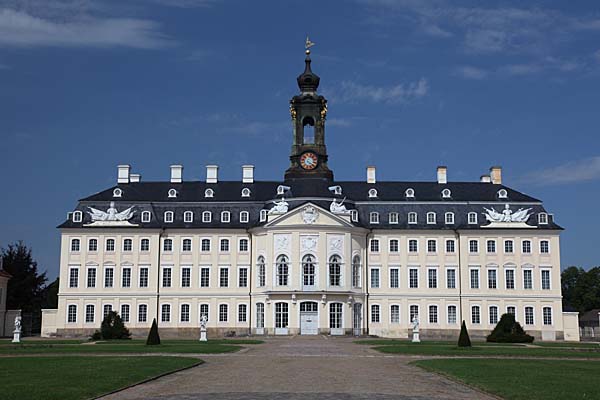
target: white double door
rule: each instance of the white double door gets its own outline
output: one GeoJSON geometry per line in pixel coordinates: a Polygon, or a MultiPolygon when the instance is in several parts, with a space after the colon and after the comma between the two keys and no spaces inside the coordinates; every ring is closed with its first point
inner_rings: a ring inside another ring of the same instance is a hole
{"type": "Polygon", "coordinates": [[[318,324],[318,303],[314,302],[304,302],[300,304],[300,335],[317,335],[319,327],[318,324]]]}

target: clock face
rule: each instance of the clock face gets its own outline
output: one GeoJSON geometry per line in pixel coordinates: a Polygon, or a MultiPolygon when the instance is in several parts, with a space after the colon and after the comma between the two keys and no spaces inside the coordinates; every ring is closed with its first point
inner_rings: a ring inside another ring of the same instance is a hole
{"type": "Polygon", "coordinates": [[[300,160],[300,164],[302,168],[309,170],[316,168],[318,160],[317,155],[311,152],[306,152],[301,155],[300,160]]]}

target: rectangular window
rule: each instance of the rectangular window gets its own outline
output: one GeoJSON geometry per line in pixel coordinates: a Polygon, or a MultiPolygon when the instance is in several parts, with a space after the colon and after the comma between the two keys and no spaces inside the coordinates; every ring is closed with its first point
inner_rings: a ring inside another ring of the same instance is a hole
{"type": "Polygon", "coordinates": [[[238,307],[238,322],[246,322],[247,320],[247,305],[245,304],[239,304],[238,307]]]}
{"type": "Polygon", "coordinates": [[[140,304],[138,307],[138,322],[144,323],[147,322],[147,314],[148,308],[146,304],[140,304]]]}
{"type": "Polygon", "coordinates": [[[437,269],[428,269],[428,288],[437,288],[437,269]]]}
{"type": "Polygon", "coordinates": [[[122,286],[123,288],[127,288],[131,287],[131,268],[123,268],[122,271],[122,286]]]}
{"type": "Polygon", "coordinates": [[[67,318],[67,322],[70,323],[76,323],[77,315],[77,306],[75,305],[69,305],[68,307],[67,318]]]}
{"type": "Polygon", "coordinates": [[[104,286],[107,288],[112,288],[114,283],[114,269],[112,268],[107,268],[105,269],[105,273],[104,286]]]}
{"type": "Polygon", "coordinates": [[[202,267],[200,270],[200,287],[209,287],[210,281],[210,268],[206,267],[202,267]]]}
{"type": "Polygon", "coordinates": [[[449,305],[447,309],[448,311],[447,317],[448,323],[449,324],[456,324],[457,318],[457,310],[456,306],[452,305],[449,305]]]}
{"type": "Polygon", "coordinates": [[[506,253],[513,253],[514,249],[514,245],[512,240],[507,240],[504,242],[505,252],[506,253]]]}
{"type": "Polygon", "coordinates": [[[145,252],[149,251],[150,242],[149,239],[141,239],[140,244],[140,251],[145,252]]]}
{"type": "Polygon", "coordinates": [[[87,305],[86,304],[86,309],[85,322],[88,323],[92,323],[94,322],[95,314],[95,306],[91,304],[87,305]]]}
{"type": "Polygon", "coordinates": [[[130,320],[130,305],[126,304],[122,304],[124,305],[121,305],[121,314],[120,316],[122,320],[124,323],[128,323],[130,320]]]}
{"type": "Polygon", "coordinates": [[[370,281],[371,285],[371,288],[379,288],[380,286],[380,272],[378,268],[372,268],[370,272],[371,277],[370,281]]]}
{"type": "Polygon", "coordinates": [[[437,241],[431,239],[427,241],[427,251],[430,253],[436,253],[437,251],[437,241]]]}
{"type": "Polygon", "coordinates": [[[513,306],[507,306],[507,313],[512,315],[516,317],[516,308],[513,306]]]}
{"type": "Polygon", "coordinates": [[[506,283],[506,289],[515,289],[515,271],[513,270],[506,270],[505,273],[506,280],[505,285],[506,283]]]}
{"type": "Polygon", "coordinates": [[[375,212],[371,212],[370,215],[370,223],[373,224],[378,224],[379,222],[379,213],[375,212]]]}
{"type": "Polygon", "coordinates": [[[181,271],[181,286],[184,287],[190,287],[191,285],[191,268],[189,267],[183,267],[181,271]]]}
{"type": "Polygon", "coordinates": [[[185,252],[191,252],[192,248],[192,240],[187,238],[182,240],[182,251],[185,252]]]}
{"type": "Polygon", "coordinates": [[[477,213],[471,212],[468,215],[468,224],[477,224],[477,213]]]}
{"type": "Polygon", "coordinates": [[[222,304],[220,305],[219,306],[219,322],[227,322],[228,320],[228,305],[226,304],[222,304]]]}
{"type": "Polygon", "coordinates": [[[181,304],[180,309],[180,321],[183,322],[190,322],[190,305],[188,304],[181,304]]]}
{"type": "Polygon", "coordinates": [[[247,287],[248,285],[248,269],[246,268],[241,268],[237,271],[239,271],[238,284],[239,287],[247,287]]]}
{"type": "Polygon", "coordinates": [[[415,318],[419,318],[419,306],[417,305],[410,305],[409,310],[409,318],[411,322],[415,320],[415,318]]]}
{"type": "Polygon", "coordinates": [[[390,322],[394,324],[395,323],[399,323],[400,321],[400,309],[399,305],[391,305],[390,310],[390,322]]]}
{"type": "Polygon", "coordinates": [[[74,252],[79,252],[80,250],[80,239],[72,239],[71,244],[71,251],[74,252]]]}
{"type": "Polygon", "coordinates": [[[549,290],[551,289],[550,270],[541,270],[541,286],[542,290],[549,290]]]}
{"type": "Polygon", "coordinates": [[[107,239],[106,244],[106,250],[107,252],[111,252],[115,251],[115,240],[113,239],[107,239]]]}
{"type": "Polygon", "coordinates": [[[494,269],[488,269],[488,288],[491,289],[497,289],[497,271],[494,269]]]}
{"type": "Polygon", "coordinates": [[[171,239],[164,239],[163,244],[163,251],[168,252],[174,251],[173,250],[173,240],[171,239]]]}
{"type": "Polygon", "coordinates": [[[522,242],[522,252],[526,254],[532,253],[531,252],[531,241],[527,240],[526,240],[522,242]]]}
{"type": "Polygon", "coordinates": [[[410,268],[409,271],[409,287],[412,288],[418,288],[418,269],[416,268],[410,268]]]}
{"type": "Polygon", "coordinates": [[[455,241],[453,240],[446,240],[446,253],[454,253],[455,251],[455,241]]]}
{"type": "Polygon", "coordinates": [[[170,322],[171,316],[171,306],[168,304],[163,304],[161,308],[161,322],[170,322]]]}
{"type": "Polygon", "coordinates": [[[478,241],[476,240],[470,240],[469,243],[469,252],[472,253],[478,253],[479,249],[478,248],[478,241]]]}
{"type": "Polygon", "coordinates": [[[201,251],[204,252],[209,252],[211,247],[210,244],[210,239],[204,238],[206,239],[202,239],[201,244],[201,251]]]}
{"type": "Polygon", "coordinates": [[[410,239],[408,243],[408,250],[410,253],[414,253],[418,252],[418,241],[414,239],[410,239]]]}
{"type": "Polygon", "coordinates": [[[413,212],[409,212],[411,213],[408,213],[408,223],[411,224],[417,224],[417,213],[413,212]]]}
{"type": "Polygon", "coordinates": [[[399,251],[399,241],[396,239],[391,239],[389,242],[389,252],[395,253],[399,251]]]}
{"type": "Polygon", "coordinates": [[[430,305],[429,308],[429,323],[433,324],[437,324],[438,322],[438,309],[437,305],[430,305]]]}
{"type": "Polygon", "coordinates": [[[472,268],[471,270],[470,268],[470,288],[473,289],[479,289],[479,269],[472,268]]]}
{"type": "Polygon", "coordinates": [[[523,285],[524,289],[533,289],[532,272],[532,270],[530,269],[524,269],[523,272],[523,285]]]}
{"type": "Polygon", "coordinates": [[[398,213],[394,212],[393,212],[389,214],[389,223],[392,224],[398,224],[398,213]]]}
{"type": "Polygon", "coordinates": [[[132,239],[124,239],[123,244],[123,251],[126,252],[131,252],[132,250],[132,239]]]}
{"type": "Polygon", "coordinates": [[[374,323],[379,323],[380,321],[380,306],[378,305],[372,305],[371,308],[371,322],[374,323]]]}
{"type": "Polygon", "coordinates": [[[209,319],[209,305],[207,304],[201,304],[200,307],[200,313],[199,318],[201,321],[203,315],[204,317],[205,315],[207,322],[209,319]]]}
{"type": "Polygon", "coordinates": [[[447,284],[447,288],[450,289],[455,289],[456,287],[456,270],[454,269],[448,269],[446,270],[447,284]]]}
{"type": "Polygon", "coordinates": [[[162,287],[169,288],[167,287],[171,287],[172,281],[172,271],[170,267],[169,268],[163,267],[162,283],[162,287]]]}
{"type": "Polygon", "coordinates": [[[543,324],[546,325],[552,325],[552,311],[551,307],[543,307],[543,324]]]}
{"type": "Polygon", "coordinates": [[[242,238],[244,239],[240,239],[239,244],[239,251],[242,252],[247,252],[248,250],[249,243],[248,239],[242,238]]]}
{"type": "Polygon", "coordinates": [[[540,253],[544,254],[548,254],[549,252],[549,243],[547,240],[544,240],[540,241],[540,253]]]}
{"type": "Polygon", "coordinates": [[[490,306],[489,309],[489,323],[492,324],[497,324],[498,322],[498,307],[496,306],[490,306]]]}
{"type": "Polygon", "coordinates": [[[90,239],[88,243],[88,251],[91,252],[96,252],[98,248],[98,243],[97,239],[90,239]]]}
{"type": "Polygon", "coordinates": [[[428,212],[430,213],[427,213],[427,224],[436,224],[436,214],[432,212],[428,212]]]}
{"type": "Polygon", "coordinates": [[[221,239],[220,242],[220,251],[223,252],[229,252],[229,239],[221,239]]]}
{"type": "Polygon", "coordinates": [[[379,240],[377,239],[371,239],[370,244],[370,251],[373,252],[379,252],[379,240]]]}
{"type": "Polygon", "coordinates": [[[150,270],[146,267],[142,267],[141,269],[140,267],[139,283],[139,287],[143,288],[144,287],[148,287],[149,271],[150,270]]]}
{"type": "Polygon", "coordinates": [[[96,268],[88,268],[87,273],[87,287],[90,288],[94,288],[96,285],[96,268]]]}
{"type": "Polygon", "coordinates": [[[219,282],[219,286],[222,287],[228,287],[229,285],[229,269],[227,268],[220,268],[219,282]]]}
{"type": "Polygon", "coordinates": [[[487,243],[487,253],[496,253],[496,241],[492,240],[488,240],[487,243]]]}
{"type": "Polygon", "coordinates": [[[78,283],[79,269],[77,268],[72,268],[70,269],[69,280],[69,287],[72,288],[76,288],[78,287],[78,283]]]}
{"type": "Polygon", "coordinates": [[[533,307],[528,307],[530,306],[526,307],[525,308],[525,324],[528,325],[533,325],[534,323],[534,311],[533,307]]]}
{"type": "Polygon", "coordinates": [[[105,318],[111,311],[112,313],[112,305],[110,304],[105,304],[103,308],[103,318],[105,318]]]}
{"type": "Polygon", "coordinates": [[[399,288],[399,269],[397,268],[392,268],[389,270],[390,274],[390,278],[389,276],[390,282],[390,288],[399,288]]]}
{"type": "Polygon", "coordinates": [[[480,324],[481,322],[480,307],[478,306],[472,306],[472,324],[480,324]]]}

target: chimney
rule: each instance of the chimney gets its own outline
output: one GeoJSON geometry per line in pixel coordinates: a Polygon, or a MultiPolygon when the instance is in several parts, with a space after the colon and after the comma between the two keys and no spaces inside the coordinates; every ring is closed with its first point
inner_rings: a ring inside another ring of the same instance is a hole
{"type": "Polygon", "coordinates": [[[438,166],[437,169],[437,180],[438,184],[446,184],[447,182],[447,167],[445,166],[438,166]]]}
{"type": "Polygon", "coordinates": [[[491,182],[494,184],[502,184],[502,168],[499,166],[494,166],[490,168],[490,174],[491,182]]]}
{"type": "Polygon", "coordinates": [[[173,183],[182,183],[182,178],[183,166],[181,165],[172,165],[170,166],[171,172],[171,177],[170,182],[173,183]]]}
{"type": "Polygon", "coordinates": [[[372,183],[372,184],[376,183],[376,170],[375,166],[368,166],[367,169],[367,183],[372,183]]]}
{"type": "Polygon", "coordinates": [[[254,181],[254,166],[252,165],[243,165],[242,168],[242,182],[245,183],[253,183],[254,181]]]}
{"type": "Polygon", "coordinates": [[[217,183],[218,181],[218,166],[216,165],[207,165],[206,168],[206,183],[217,183]]]}
{"type": "Polygon", "coordinates": [[[131,166],[129,165],[118,165],[118,176],[117,183],[129,183],[130,181],[130,172],[131,166]]]}
{"type": "Polygon", "coordinates": [[[482,175],[480,178],[480,182],[483,183],[491,183],[491,177],[488,175],[482,175]]]}
{"type": "Polygon", "coordinates": [[[139,174],[130,174],[130,183],[137,183],[141,181],[141,175],[139,174]]]}

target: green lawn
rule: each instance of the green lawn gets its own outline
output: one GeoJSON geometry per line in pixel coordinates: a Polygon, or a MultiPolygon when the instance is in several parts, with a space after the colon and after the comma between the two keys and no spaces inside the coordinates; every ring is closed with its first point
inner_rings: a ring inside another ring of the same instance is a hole
{"type": "Polygon", "coordinates": [[[259,344],[263,341],[244,339],[224,339],[220,340],[210,340],[207,342],[201,342],[193,340],[163,340],[159,346],[146,346],[144,340],[133,340],[98,342],[99,343],[79,342],[66,343],[61,340],[56,341],[48,340],[33,340],[25,341],[19,344],[5,343],[0,343],[0,354],[24,354],[47,353],[201,353],[205,354],[224,353],[234,352],[240,350],[242,344],[259,344]]]}
{"type": "Polygon", "coordinates": [[[87,399],[125,387],[162,374],[202,363],[199,359],[176,357],[151,357],[34,357],[0,358],[0,381],[1,399],[6,400],[38,399],[53,400],[70,400],[87,399]]]}
{"type": "Polygon", "coordinates": [[[428,370],[444,374],[509,400],[537,400],[558,399],[562,400],[581,399],[600,399],[600,387],[597,380],[600,375],[600,362],[592,361],[571,361],[533,360],[440,359],[415,361],[413,364],[428,370]]]}
{"type": "Polygon", "coordinates": [[[600,348],[585,348],[587,347],[573,348],[537,347],[527,347],[520,345],[496,345],[480,343],[474,343],[471,348],[459,348],[454,342],[438,343],[423,342],[419,343],[403,342],[397,342],[392,344],[382,345],[375,345],[374,349],[383,353],[396,354],[419,355],[463,356],[512,356],[535,357],[557,357],[566,358],[570,357],[593,358],[600,358],[600,348]]]}

